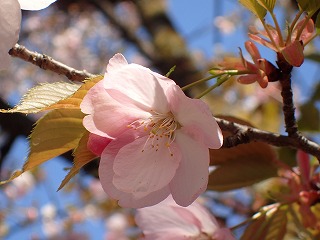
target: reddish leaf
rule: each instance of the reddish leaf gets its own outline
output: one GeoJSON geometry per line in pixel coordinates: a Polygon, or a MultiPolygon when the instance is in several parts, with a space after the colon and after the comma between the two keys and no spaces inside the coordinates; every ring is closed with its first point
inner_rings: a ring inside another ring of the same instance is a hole
{"type": "MultiPolygon", "coordinates": [[[[242,144],[232,148],[226,149],[210,150],[211,165],[216,167],[211,173],[209,177],[208,189],[218,191],[225,191],[242,187],[248,186],[263,180],[277,175],[277,167],[273,162],[276,157],[276,153],[274,149],[267,144],[259,142],[252,142],[247,144],[242,144]]],[[[240,119],[232,117],[220,117],[220,118],[239,123],[248,125],[252,125],[240,119]]],[[[225,137],[231,134],[227,132],[223,132],[224,137],[225,137]]]]}

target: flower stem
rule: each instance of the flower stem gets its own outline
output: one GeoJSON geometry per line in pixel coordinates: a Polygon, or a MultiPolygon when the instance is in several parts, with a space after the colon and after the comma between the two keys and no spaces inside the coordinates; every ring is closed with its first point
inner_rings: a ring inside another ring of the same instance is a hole
{"type": "Polygon", "coordinates": [[[305,47],[307,45],[317,37],[320,35],[316,33],[316,34],[309,39],[307,41],[303,42],[303,46],[305,47]]]}
{"type": "MultiPolygon", "coordinates": [[[[267,26],[264,21],[261,21],[267,33],[269,38],[271,41],[273,45],[277,50],[277,52],[281,52],[280,51],[278,44],[277,45],[273,38],[267,26]]],[[[281,36],[281,33],[280,34],[281,36]]]]}
{"type": "Polygon", "coordinates": [[[279,28],[279,24],[273,12],[270,12],[272,18],[275,24],[276,29],[278,33],[279,37],[280,46],[283,47],[284,45],[284,43],[280,27],[279,28]]]}
{"type": "Polygon", "coordinates": [[[251,222],[256,219],[250,218],[249,218],[244,221],[230,228],[231,231],[233,231],[251,222]]]}
{"type": "Polygon", "coordinates": [[[305,19],[305,20],[302,25],[298,30],[297,35],[295,40],[299,40],[301,35],[303,31],[307,25],[312,15],[307,15],[305,19]]]}
{"type": "Polygon", "coordinates": [[[217,77],[225,74],[224,71],[223,73],[209,76],[210,77],[203,78],[187,85],[181,88],[184,92],[185,91],[188,89],[197,85],[205,82],[217,77]]]}
{"type": "Polygon", "coordinates": [[[230,75],[227,75],[225,76],[216,80],[218,81],[213,85],[207,89],[197,96],[194,98],[198,98],[198,99],[202,97],[210,92],[214,89],[218,87],[225,82],[230,78],[230,75]]]}
{"type": "Polygon", "coordinates": [[[291,35],[296,24],[299,19],[303,13],[305,11],[301,10],[297,13],[297,14],[295,18],[293,20],[291,24],[289,30],[288,28],[288,33],[287,37],[286,42],[290,41],[291,35]]]}

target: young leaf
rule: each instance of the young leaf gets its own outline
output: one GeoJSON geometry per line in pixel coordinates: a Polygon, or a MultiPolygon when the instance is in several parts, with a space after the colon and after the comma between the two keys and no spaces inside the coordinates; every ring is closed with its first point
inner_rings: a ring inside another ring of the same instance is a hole
{"type": "Polygon", "coordinates": [[[251,223],[245,230],[244,234],[242,235],[241,240],[249,240],[258,239],[262,239],[261,236],[265,234],[266,219],[266,215],[264,213],[263,215],[251,222],[251,223]]]}
{"type": "Polygon", "coordinates": [[[320,15],[318,12],[315,24],[316,32],[319,36],[320,34],[320,15]]]}
{"type": "MultiPolygon", "coordinates": [[[[210,149],[210,164],[217,167],[210,173],[208,185],[208,189],[218,191],[225,191],[251,185],[271,177],[277,176],[277,167],[274,163],[276,156],[276,151],[267,144],[259,142],[252,142],[247,144],[243,144],[230,148],[223,148],[215,150],[210,149]]],[[[252,126],[248,122],[234,117],[226,116],[219,116],[220,118],[224,119],[245,125],[252,126]]],[[[224,138],[231,134],[223,130],[224,138]]]]}
{"type": "Polygon", "coordinates": [[[45,110],[57,109],[62,108],[75,109],[79,109],[82,100],[90,88],[92,87],[98,82],[103,79],[103,76],[98,76],[91,79],[85,81],[83,85],[72,95],[69,97],[65,99],[63,99],[56,103],[45,108],[45,110]]]}
{"type": "Polygon", "coordinates": [[[286,233],[287,227],[287,206],[283,206],[279,208],[278,209],[271,217],[269,221],[269,224],[268,231],[265,237],[265,240],[283,240],[286,233]]]}
{"type": "Polygon", "coordinates": [[[80,140],[78,145],[73,154],[74,156],[74,164],[67,175],[62,182],[58,189],[59,190],[63,188],[70,180],[73,177],[79,172],[82,167],[88,163],[98,157],[90,151],[87,147],[87,144],[89,136],[89,132],[87,130],[80,140]]]}
{"type": "Polygon", "coordinates": [[[257,0],[258,3],[262,6],[268,11],[272,13],[276,2],[276,0],[257,0]]]}
{"type": "Polygon", "coordinates": [[[301,66],[304,61],[304,52],[303,54],[304,48],[300,42],[301,41],[296,40],[281,50],[281,53],[287,62],[291,65],[297,67],[301,66]]]}
{"type": "Polygon", "coordinates": [[[84,133],[85,129],[82,124],[82,122],[84,115],[80,110],[58,109],[50,112],[40,119],[31,134],[29,143],[30,147],[30,153],[22,169],[13,173],[9,180],[1,182],[2,184],[12,180],[20,175],[24,172],[33,168],[41,164],[50,159],[60,155],[68,151],[77,147],[80,139],[84,133]]]}
{"type": "Polygon", "coordinates": [[[23,97],[19,104],[12,109],[6,110],[0,110],[1,112],[8,113],[14,113],[18,112],[23,113],[36,113],[46,109],[45,108],[57,102],[62,99],[66,98],[71,95],[78,90],[81,85],[71,83],[61,82],[57,82],[55,83],[47,83],[41,84],[30,89],[23,97]]]}
{"type": "Polygon", "coordinates": [[[259,4],[257,0],[239,0],[240,3],[254,14],[255,14],[262,22],[267,12],[265,8],[259,4]]]}
{"type": "Polygon", "coordinates": [[[298,3],[301,9],[309,13],[309,14],[313,14],[314,13],[320,8],[320,1],[318,0],[297,0],[298,3]]]}
{"type": "Polygon", "coordinates": [[[286,234],[287,226],[287,206],[281,206],[275,211],[271,211],[263,213],[260,217],[254,220],[246,229],[240,240],[250,240],[254,239],[265,240],[280,240],[284,239],[284,235],[286,234]]]}
{"type": "MultiPolygon", "coordinates": [[[[222,153],[227,157],[222,160],[220,157],[219,161],[224,161],[221,165],[219,165],[211,172],[209,176],[208,189],[216,191],[226,191],[243,187],[249,186],[255,183],[259,182],[268,178],[277,176],[277,167],[272,163],[273,157],[273,151],[269,149],[262,143],[255,143],[251,144],[242,145],[240,150],[237,145],[237,151],[231,151],[227,153],[222,153]]],[[[215,154],[213,154],[213,158],[215,158],[215,154]]],[[[220,149],[223,150],[230,150],[228,149],[220,149]]]]}
{"type": "Polygon", "coordinates": [[[299,126],[299,130],[302,131],[316,132],[320,130],[320,117],[318,108],[315,105],[313,101],[309,101],[311,102],[307,102],[300,107],[301,116],[298,122],[299,126]]]}

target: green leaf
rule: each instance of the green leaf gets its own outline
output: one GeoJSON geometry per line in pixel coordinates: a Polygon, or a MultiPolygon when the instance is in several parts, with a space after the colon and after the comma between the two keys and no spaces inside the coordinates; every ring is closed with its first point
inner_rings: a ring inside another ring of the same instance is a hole
{"type": "Polygon", "coordinates": [[[1,112],[8,113],[14,113],[18,112],[23,113],[36,113],[46,109],[49,106],[71,95],[79,89],[81,85],[71,83],[61,82],[54,83],[47,83],[41,84],[30,89],[23,97],[19,104],[12,109],[6,110],[0,110],[1,112]]]}
{"type": "Polygon", "coordinates": [[[320,34],[320,15],[318,12],[315,24],[316,32],[319,36],[320,34]]]}
{"type": "Polygon", "coordinates": [[[268,11],[272,13],[276,3],[276,0],[257,0],[258,3],[262,6],[268,11]]]}
{"type": "Polygon", "coordinates": [[[261,236],[265,234],[266,228],[265,229],[266,223],[266,216],[264,213],[262,216],[256,219],[246,228],[244,233],[241,238],[241,240],[249,240],[258,239],[262,240],[261,236]]]}
{"type": "Polygon", "coordinates": [[[263,150],[255,151],[254,149],[267,148],[262,143],[258,144],[254,145],[250,144],[242,145],[242,149],[234,153],[230,152],[228,157],[223,164],[217,166],[217,168],[211,172],[209,176],[208,189],[216,191],[226,191],[248,186],[266,179],[272,177],[277,176],[277,168],[272,162],[274,158],[268,158],[268,153],[269,149],[265,151],[263,150]],[[254,151],[256,152],[251,152],[249,151],[254,151]]]}
{"type": "Polygon", "coordinates": [[[260,217],[251,222],[251,223],[246,229],[240,240],[250,240],[254,239],[265,240],[283,240],[286,233],[287,227],[287,214],[288,208],[286,205],[278,208],[275,211],[271,210],[267,212],[262,212],[260,217]]]}
{"type": "MultiPolygon", "coordinates": [[[[306,53],[305,58],[307,58],[313,61],[320,62],[320,54],[318,53],[309,53],[311,54],[307,54],[306,53]]],[[[319,17],[320,15],[320,14],[318,15],[319,17]]],[[[319,23],[320,25],[320,20],[319,23]]]]}
{"type": "Polygon", "coordinates": [[[285,163],[287,165],[291,167],[293,167],[297,166],[296,155],[297,150],[291,148],[285,147],[279,147],[281,148],[277,148],[277,154],[280,161],[285,163]]]}
{"type": "Polygon", "coordinates": [[[48,106],[45,110],[57,109],[62,108],[75,109],[79,109],[80,107],[80,105],[84,97],[87,93],[89,89],[90,89],[97,83],[103,79],[103,76],[98,76],[91,79],[85,81],[83,85],[72,95],[69,97],[65,99],[63,99],[50,106],[48,106]]]}
{"type": "Polygon", "coordinates": [[[273,214],[269,220],[268,226],[268,230],[266,236],[265,235],[265,240],[283,240],[286,233],[287,227],[287,220],[288,222],[287,215],[287,206],[283,206],[279,208],[278,209],[274,214],[273,214]]]}
{"type": "Polygon", "coordinates": [[[301,117],[298,122],[299,130],[304,131],[306,131],[315,132],[320,130],[320,114],[318,110],[315,106],[313,102],[308,102],[306,103],[300,107],[301,115],[301,117]]]}
{"type": "Polygon", "coordinates": [[[305,11],[312,15],[320,8],[320,1],[318,0],[297,0],[298,3],[300,8],[305,11]]]}
{"type": "Polygon", "coordinates": [[[88,163],[98,157],[90,151],[87,147],[87,144],[89,136],[89,132],[86,131],[85,133],[80,140],[78,145],[73,154],[74,158],[73,162],[74,164],[67,175],[62,182],[58,189],[59,190],[63,188],[80,170],[82,167],[88,163]]]}
{"type": "Polygon", "coordinates": [[[259,4],[257,0],[239,0],[240,3],[254,14],[261,20],[263,20],[267,12],[265,8],[259,4]]]}
{"type": "Polygon", "coordinates": [[[58,109],[50,112],[41,118],[37,123],[32,133],[31,133],[29,142],[30,148],[29,155],[22,169],[13,173],[9,180],[1,182],[2,184],[12,180],[20,175],[24,172],[29,170],[51,159],[77,147],[79,141],[86,130],[83,126],[82,122],[84,115],[80,110],[58,109]]]}

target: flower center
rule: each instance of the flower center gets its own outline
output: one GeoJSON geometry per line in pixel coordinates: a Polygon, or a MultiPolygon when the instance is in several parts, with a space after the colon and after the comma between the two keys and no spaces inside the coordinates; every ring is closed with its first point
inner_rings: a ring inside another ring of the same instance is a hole
{"type": "Polygon", "coordinates": [[[179,126],[178,122],[176,122],[174,117],[172,113],[170,112],[169,112],[165,114],[159,113],[152,111],[154,114],[150,117],[149,117],[147,125],[145,125],[147,132],[149,127],[151,127],[150,134],[161,137],[168,137],[168,138],[171,142],[169,143],[173,142],[175,138],[174,133],[175,131],[179,126]]]}
{"type": "MultiPolygon", "coordinates": [[[[148,118],[143,120],[137,120],[130,124],[128,127],[136,129],[143,127],[144,131],[149,132],[149,136],[146,142],[145,147],[150,140],[151,142],[151,147],[158,151],[159,147],[159,140],[166,138],[165,145],[169,150],[172,156],[173,155],[170,150],[170,145],[174,142],[175,138],[175,130],[179,129],[181,126],[175,119],[173,114],[171,112],[165,113],[160,113],[150,110],[152,115],[148,118]]],[[[142,152],[145,150],[143,148],[142,152]]]]}

